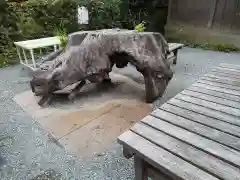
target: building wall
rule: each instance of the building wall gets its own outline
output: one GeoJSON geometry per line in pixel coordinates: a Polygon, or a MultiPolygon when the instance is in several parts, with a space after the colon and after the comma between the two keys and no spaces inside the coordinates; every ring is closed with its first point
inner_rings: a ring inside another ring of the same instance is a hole
{"type": "Polygon", "coordinates": [[[223,30],[227,29],[228,30],[240,30],[240,0],[171,0],[170,10],[169,14],[170,18],[169,17],[170,22],[181,22],[197,26],[212,28],[217,28],[223,30]]]}

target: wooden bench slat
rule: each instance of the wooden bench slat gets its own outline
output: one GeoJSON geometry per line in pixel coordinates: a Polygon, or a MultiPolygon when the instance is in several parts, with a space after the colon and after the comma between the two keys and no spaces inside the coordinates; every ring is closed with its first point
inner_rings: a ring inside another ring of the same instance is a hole
{"type": "Polygon", "coordinates": [[[232,64],[224,62],[225,63],[220,63],[219,67],[220,66],[222,65],[229,66],[240,67],[240,65],[238,64],[232,64]]]}
{"type": "Polygon", "coordinates": [[[240,98],[240,93],[239,91],[231,90],[230,90],[226,88],[218,87],[205,84],[200,83],[196,83],[191,86],[193,87],[203,88],[215,91],[224,93],[232,95],[239,96],[240,98]]]}
{"type": "Polygon", "coordinates": [[[231,68],[235,69],[240,70],[240,65],[236,64],[235,64],[222,63],[218,66],[221,67],[231,68]]]}
{"type": "Polygon", "coordinates": [[[221,131],[240,138],[240,128],[237,126],[227,123],[223,121],[220,121],[216,119],[198,113],[187,109],[176,106],[166,103],[164,105],[160,107],[160,109],[173,113],[181,117],[183,117],[195,122],[202,124],[209,127],[214,128],[221,131]]]}
{"type": "MultiPolygon", "coordinates": [[[[142,123],[138,123],[131,128],[131,130],[137,134],[138,134],[145,138],[150,140],[155,144],[166,149],[177,156],[180,157],[186,161],[192,163],[196,166],[200,167],[200,169],[202,169],[213,174],[218,177],[224,178],[226,180],[233,180],[240,176],[240,172],[238,168],[227,163],[207,153],[187,144],[162,132],[142,123]]],[[[152,121],[157,121],[159,120],[153,118],[152,121]]],[[[152,118],[149,115],[148,118],[152,118]]]]}
{"type": "Polygon", "coordinates": [[[169,47],[169,51],[171,52],[177,49],[179,49],[183,47],[184,45],[183,44],[175,43],[168,43],[169,47]]]}
{"type": "Polygon", "coordinates": [[[193,97],[198,97],[196,98],[200,99],[216,103],[221,105],[228,106],[234,108],[240,109],[240,102],[233,101],[219,97],[215,97],[210,95],[208,95],[198,92],[190,91],[186,89],[186,90],[183,91],[179,94],[181,94],[193,97]]]}
{"type": "Polygon", "coordinates": [[[229,66],[226,66],[220,65],[216,68],[218,69],[227,70],[228,71],[239,72],[240,70],[240,69],[239,69],[235,67],[234,68],[229,66]]]}
{"type": "Polygon", "coordinates": [[[217,180],[219,179],[215,177],[196,167],[180,158],[152,143],[140,136],[130,131],[127,131],[118,138],[119,143],[134,150],[136,154],[142,156],[144,159],[146,161],[161,171],[174,178],[177,180],[185,179],[192,180],[217,180]]]}
{"type": "Polygon", "coordinates": [[[240,116],[240,111],[239,109],[227,106],[212,102],[196,98],[181,94],[178,94],[175,98],[180,100],[188,102],[194,104],[209,108],[210,109],[215,110],[219,112],[219,111],[227,114],[236,116],[239,120],[240,116]]]}
{"type": "MultiPolygon", "coordinates": [[[[216,67],[215,69],[220,72],[229,73],[227,74],[237,75],[238,76],[239,75],[239,71],[237,70],[227,69],[229,68],[216,67]]],[[[213,71],[214,71],[214,70],[213,69],[213,71]]]]}
{"type": "Polygon", "coordinates": [[[157,120],[153,118],[149,118],[147,117],[143,119],[140,121],[151,126],[162,132],[191,145],[202,150],[231,164],[239,168],[240,168],[240,151],[238,151],[218,143],[214,141],[210,140],[181,128],[167,122],[160,119],[157,120]]]}
{"type": "Polygon", "coordinates": [[[240,70],[238,68],[234,67],[234,68],[229,66],[221,67],[224,66],[220,64],[220,65],[215,68],[219,69],[232,71],[237,72],[239,72],[240,70]]]}
{"type": "Polygon", "coordinates": [[[240,81],[235,80],[230,78],[217,76],[215,75],[210,75],[208,74],[204,76],[200,79],[203,80],[205,80],[214,82],[218,82],[218,83],[230,85],[237,86],[239,87],[240,85],[240,81]]]}
{"type": "Polygon", "coordinates": [[[183,44],[173,43],[168,43],[169,49],[168,57],[167,58],[168,60],[173,62],[173,64],[176,64],[177,62],[177,58],[178,50],[180,49],[184,46],[183,44]]]}
{"type": "Polygon", "coordinates": [[[210,73],[213,75],[217,75],[217,76],[230,78],[234,80],[239,80],[240,78],[240,76],[238,75],[229,74],[229,73],[221,71],[215,70],[213,69],[210,73]]]}
{"type": "Polygon", "coordinates": [[[187,90],[197,92],[204,94],[209,95],[216,97],[218,97],[226,99],[237,102],[240,102],[240,96],[237,96],[233,95],[220,92],[208,89],[195,87],[196,86],[192,86],[188,88],[187,89],[187,90]]]}
{"type": "Polygon", "coordinates": [[[224,73],[220,72],[222,73],[216,71],[212,71],[214,72],[211,72],[204,74],[205,75],[201,78],[208,77],[216,78],[220,79],[234,81],[238,81],[238,80],[240,77],[240,75],[238,78],[236,75],[232,75],[224,73]]]}
{"type": "Polygon", "coordinates": [[[216,119],[219,120],[235,125],[240,127],[240,123],[239,118],[238,118],[234,116],[228,115],[230,114],[223,113],[219,111],[214,111],[206,107],[204,107],[194,104],[184,101],[177,99],[172,99],[167,102],[167,103],[173,105],[180,107],[185,108],[189,110],[193,111],[197,113],[211,117],[216,119]]]}
{"type": "Polygon", "coordinates": [[[210,139],[235,149],[238,150],[240,150],[240,138],[231,135],[218,130],[216,128],[212,128],[198,123],[168,112],[160,109],[157,109],[151,114],[155,117],[163,119],[163,120],[192,132],[210,139]]]}
{"type": "Polygon", "coordinates": [[[226,88],[227,89],[239,91],[240,89],[240,87],[239,86],[235,86],[226,84],[221,84],[223,83],[216,82],[205,80],[199,80],[198,83],[200,83],[204,84],[218,87],[222,88],[226,88]]]}
{"type": "Polygon", "coordinates": [[[239,137],[234,136],[226,133],[222,131],[217,130],[214,126],[212,127],[206,126],[197,122],[190,120],[180,116],[174,114],[163,110],[161,109],[157,109],[151,114],[154,116],[162,119],[168,122],[185,129],[191,132],[201,135],[218,142],[230,147],[240,150],[240,145],[239,141],[240,141],[239,137]]]}

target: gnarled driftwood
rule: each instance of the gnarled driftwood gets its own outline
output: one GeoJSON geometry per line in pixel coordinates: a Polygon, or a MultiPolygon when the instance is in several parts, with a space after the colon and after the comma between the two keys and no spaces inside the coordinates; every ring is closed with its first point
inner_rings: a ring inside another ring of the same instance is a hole
{"type": "Polygon", "coordinates": [[[158,97],[162,95],[166,88],[173,74],[167,61],[168,45],[165,39],[160,33],[131,31],[123,30],[103,30],[101,31],[79,32],[70,35],[69,42],[65,51],[53,59],[53,63],[47,71],[39,71],[35,73],[30,83],[33,92],[37,95],[43,96],[42,102],[41,100],[39,104],[43,104],[46,100],[48,102],[54,92],[58,90],[61,90],[68,86],[78,82],[80,83],[69,97],[73,98],[76,94],[86,82],[87,80],[93,83],[98,83],[104,81],[110,82],[109,73],[114,65],[119,68],[123,68],[129,63],[135,66],[138,71],[141,72],[145,79],[146,97],[146,102],[153,102],[158,97]]]}

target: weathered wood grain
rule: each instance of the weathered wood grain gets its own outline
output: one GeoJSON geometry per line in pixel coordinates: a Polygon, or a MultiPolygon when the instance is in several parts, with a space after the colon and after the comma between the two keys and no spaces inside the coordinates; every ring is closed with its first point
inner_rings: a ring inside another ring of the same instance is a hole
{"type": "Polygon", "coordinates": [[[155,117],[159,118],[170,123],[187,130],[193,133],[203,136],[212,140],[220,143],[240,151],[240,138],[231,135],[218,130],[214,128],[209,127],[187,119],[182,117],[168,112],[160,109],[158,109],[151,113],[154,117],[155,117]]]}
{"type": "Polygon", "coordinates": [[[187,90],[197,92],[208,95],[215,96],[213,97],[218,97],[226,99],[233,101],[240,102],[240,96],[232,95],[233,94],[228,94],[226,93],[213,90],[202,87],[190,86],[192,87],[187,88],[187,90]]]}
{"type": "Polygon", "coordinates": [[[233,101],[226,99],[222,98],[209,95],[207,95],[202,93],[186,90],[185,90],[180,93],[180,94],[187,95],[187,96],[196,97],[196,98],[212,102],[226,106],[232,107],[235,108],[240,109],[240,102],[233,101]]]}
{"type": "Polygon", "coordinates": [[[181,49],[184,45],[183,44],[175,43],[168,43],[169,47],[169,51],[172,52],[172,51],[181,49]]]}
{"type": "Polygon", "coordinates": [[[223,113],[219,111],[215,111],[210,109],[206,107],[201,106],[177,99],[176,100],[175,98],[170,100],[166,103],[173,105],[183,108],[185,108],[191,111],[193,111],[200,114],[214,118],[217,120],[220,120],[237,126],[240,127],[240,123],[239,118],[238,118],[234,116],[228,115],[230,114],[223,113]]]}
{"type": "Polygon", "coordinates": [[[204,76],[200,79],[202,80],[206,80],[209,81],[216,82],[220,83],[225,84],[236,86],[238,86],[239,88],[240,84],[240,80],[234,80],[233,78],[223,77],[218,76],[214,75],[213,75],[208,74],[204,76]]]}
{"type": "Polygon", "coordinates": [[[235,69],[232,69],[220,67],[216,67],[215,69],[217,70],[224,71],[226,73],[228,73],[234,75],[239,75],[239,71],[235,69]]]}
{"type": "Polygon", "coordinates": [[[205,77],[214,78],[224,80],[236,81],[239,82],[239,78],[237,78],[233,76],[228,76],[225,74],[218,74],[214,72],[212,73],[207,73],[203,75],[201,79],[205,77]]]}
{"type": "Polygon", "coordinates": [[[240,91],[240,87],[239,86],[235,86],[227,84],[225,84],[217,82],[210,81],[204,80],[199,80],[198,83],[209,85],[217,87],[224,88],[231,90],[240,91]]]}
{"type": "Polygon", "coordinates": [[[181,94],[178,94],[175,98],[183,101],[190,102],[190,103],[198,105],[209,108],[210,109],[215,110],[219,112],[219,111],[227,114],[236,116],[239,120],[240,116],[240,109],[235,108],[227,106],[212,102],[196,98],[181,94]]]}
{"type": "Polygon", "coordinates": [[[146,165],[145,164],[144,160],[136,155],[134,156],[134,160],[135,176],[135,180],[148,180],[147,169],[146,165]]]}
{"type": "MultiPolygon", "coordinates": [[[[236,126],[216,119],[199,113],[191,110],[189,110],[184,107],[179,107],[171,104],[165,103],[164,105],[159,108],[163,110],[172,113],[190,120],[204,125],[210,127],[237,137],[240,138],[240,130],[239,126],[236,126]]],[[[188,103],[182,103],[185,105],[188,103]]],[[[155,113],[155,110],[154,112],[151,113],[155,113]]],[[[240,142],[238,142],[239,143],[240,145],[240,142]]],[[[194,110],[194,107],[193,108],[194,110]]]]}
{"type": "Polygon", "coordinates": [[[234,72],[226,68],[220,67],[216,67],[212,69],[211,72],[219,72],[233,75],[237,75],[238,77],[239,73],[235,72],[234,72]]]}
{"type": "Polygon", "coordinates": [[[235,74],[231,74],[227,72],[214,69],[211,69],[213,70],[209,73],[213,75],[218,75],[218,76],[231,78],[239,80],[240,79],[240,75],[235,74]]]}
{"type": "MultiPolygon", "coordinates": [[[[222,63],[217,67],[213,68],[212,71],[206,74],[199,80],[190,87],[184,90],[155,110],[149,115],[136,124],[128,131],[119,137],[119,143],[133,150],[133,153],[140,156],[157,170],[166,174],[157,178],[163,180],[171,179],[178,180],[206,180],[210,179],[233,180],[240,180],[240,65],[222,63]]],[[[141,175],[140,179],[145,176],[141,175]]]]}
{"type": "Polygon", "coordinates": [[[213,141],[181,128],[174,125],[165,121],[159,119],[157,120],[153,118],[149,118],[147,117],[143,119],[140,121],[151,126],[155,128],[160,131],[164,132],[164,133],[173,137],[181,141],[191,145],[206,152],[231,164],[239,168],[240,168],[240,152],[238,151],[213,141]]]}
{"type": "Polygon", "coordinates": [[[240,77],[240,74],[236,72],[232,72],[232,71],[228,69],[224,69],[214,68],[216,69],[212,69],[209,73],[211,74],[216,73],[220,75],[220,76],[225,75],[229,77],[233,77],[238,78],[240,77]]]}
{"type": "Polygon", "coordinates": [[[147,162],[167,175],[171,177],[175,180],[186,180],[184,179],[191,180],[219,180],[219,179],[200,169],[189,163],[178,157],[158,146],[152,143],[140,136],[131,131],[127,131],[118,138],[119,143],[125,146],[130,147],[147,162]]]}
{"type": "Polygon", "coordinates": [[[240,70],[240,65],[236,64],[222,63],[218,66],[223,67],[229,67],[233,68],[238,69],[240,70]]]}
{"type": "Polygon", "coordinates": [[[149,126],[148,125],[154,125],[156,124],[151,122],[156,121],[158,122],[159,120],[149,116],[145,120],[144,122],[148,121],[148,124],[139,123],[133,126],[131,129],[135,133],[140,135],[146,139],[148,139],[158,146],[162,147],[178,157],[180,157],[186,161],[191,163],[204,170],[213,174],[218,177],[224,178],[226,180],[234,180],[239,177],[240,177],[240,169],[237,167],[231,165],[207,153],[187,144],[175,138],[168,135],[149,126]]]}
{"type": "Polygon", "coordinates": [[[240,65],[234,64],[221,63],[218,67],[228,68],[233,69],[235,69],[239,71],[240,73],[240,65]]]}
{"type": "Polygon", "coordinates": [[[219,64],[221,65],[217,66],[217,68],[220,68],[233,70],[237,72],[240,72],[240,70],[239,66],[235,65],[236,66],[230,65],[219,64]]]}
{"type": "Polygon", "coordinates": [[[192,86],[200,88],[203,88],[216,91],[232,95],[239,96],[240,98],[240,92],[235,90],[230,90],[225,88],[213,86],[205,84],[200,83],[196,83],[192,85],[192,86]]]}

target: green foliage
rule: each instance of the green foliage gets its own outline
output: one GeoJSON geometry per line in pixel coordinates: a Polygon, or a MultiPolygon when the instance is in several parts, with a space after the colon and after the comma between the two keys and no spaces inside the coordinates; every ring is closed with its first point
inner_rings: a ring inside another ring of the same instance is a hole
{"type": "Polygon", "coordinates": [[[62,23],[60,27],[56,27],[54,33],[55,31],[55,36],[58,36],[60,39],[61,44],[59,45],[63,48],[65,48],[67,45],[68,41],[68,37],[66,28],[64,28],[64,25],[63,27],[62,23]]]}
{"type": "Polygon", "coordinates": [[[183,43],[185,46],[193,48],[198,48],[206,50],[218,51],[223,52],[239,52],[240,50],[240,48],[236,46],[233,44],[227,44],[211,43],[198,43],[188,40],[184,40],[177,38],[166,37],[167,41],[172,42],[174,42],[183,43]]]}
{"type": "Polygon", "coordinates": [[[23,2],[12,2],[5,0],[0,0],[0,52],[1,56],[5,56],[9,59],[17,59],[16,51],[13,42],[22,40],[39,38],[57,35],[60,37],[62,47],[65,47],[67,43],[67,34],[76,31],[90,29],[97,29],[119,27],[121,28],[120,8],[122,0],[90,0],[92,1],[84,0],[30,0],[23,2]],[[89,25],[80,26],[77,21],[77,6],[87,6],[89,11],[90,19],[89,25]]]}
{"type": "Polygon", "coordinates": [[[89,15],[90,15],[89,19],[89,23],[88,28],[91,29],[100,29],[109,28],[122,27],[121,22],[120,8],[122,1],[123,0],[90,0],[92,1],[87,1],[87,3],[82,4],[85,5],[89,11],[89,15]]]}
{"type": "Polygon", "coordinates": [[[61,46],[65,47],[67,43],[67,34],[75,31],[100,29],[115,28],[120,28],[133,29],[136,25],[137,30],[141,31],[145,30],[147,26],[142,27],[137,25],[143,21],[143,20],[149,23],[149,15],[154,8],[151,8],[156,5],[152,1],[164,1],[162,0],[153,0],[149,1],[145,0],[138,1],[128,0],[36,0],[20,1],[0,0],[0,53],[1,57],[0,64],[7,63],[11,63],[14,59],[18,60],[13,42],[22,40],[39,38],[57,35],[60,36],[61,46]],[[77,6],[86,6],[89,12],[89,25],[79,25],[77,22],[77,6]]]}
{"type": "MultiPolygon", "coordinates": [[[[66,28],[66,33],[76,31],[79,29],[76,17],[77,11],[77,2],[73,0],[29,0],[25,2],[19,3],[2,0],[0,3],[0,50],[1,60],[0,64],[4,64],[1,62],[12,63],[14,58],[17,60],[16,50],[13,44],[14,41],[19,41],[28,39],[32,39],[50,36],[53,36],[55,27],[59,27],[62,26],[66,28]],[[5,61],[6,58],[9,61],[5,61]]],[[[61,40],[64,45],[66,40],[62,33],[61,40]]]]}
{"type": "Polygon", "coordinates": [[[7,60],[6,56],[0,54],[0,68],[5,67],[9,64],[8,60],[7,60]]]}
{"type": "Polygon", "coordinates": [[[240,51],[240,48],[239,48],[236,46],[232,44],[210,44],[211,48],[217,51],[228,52],[235,52],[240,51]]]}
{"type": "Polygon", "coordinates": [[[159,32],[163,34],[164,34],[164,27],[166,23],[168,10],[167,8],[168,6],[168,0],[123,0],[127,2],[128,2],[128,11],[126,17],[126,22],[130,23],[130,25],[134,25],[135,26],[144,21],[146,22],[145,26],[147,31],[152,31],[159,32]]]}
{"type": "Polygon", "coordinates": [[[145,31],[146,27],[145,26],[145,22],[143,22],[141,23],[136,26],[135,25],[135,30],[140,31],[140,32],[145,31]]]}
{"type": "Polygon", "coordinates": [[[221,44],[215,43],[217,44],[211,43],[206,43],[200,44],[202,43],[197,43],[189,42],[190,41],[184,43],[184,44],[189,47],[196,48],[200,48],[206,50],[210,50],[224,52],[236,52],[240,51],[240,48],[232,44],[221,44]]]}

